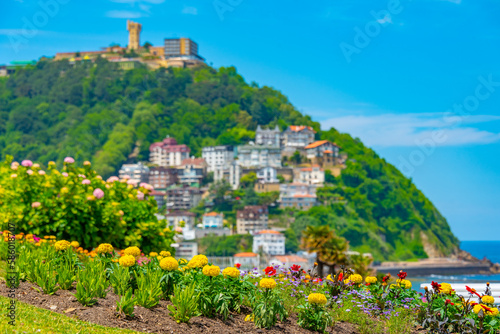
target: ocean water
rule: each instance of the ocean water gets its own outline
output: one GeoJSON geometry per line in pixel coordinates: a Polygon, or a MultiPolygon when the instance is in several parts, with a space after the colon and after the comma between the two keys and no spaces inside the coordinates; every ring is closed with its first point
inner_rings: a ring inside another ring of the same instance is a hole
{"type": "MultiPolygon", "coordinates": [[[[488,282],[495,283],[500,283],[500,274],[485,275],[481,275],[455,275],[451,276],[435,275],[411,278],[412,282],[414,282],[414,286],[421,283],[428,283],[432,281],[455,283],[463,282],[478,283],[488,282]]],[[[460,248],[472,254],[471,255],[482,260],[485,256],[493,262],[500,263],[500,241],[461,241],[460,248]]]]}

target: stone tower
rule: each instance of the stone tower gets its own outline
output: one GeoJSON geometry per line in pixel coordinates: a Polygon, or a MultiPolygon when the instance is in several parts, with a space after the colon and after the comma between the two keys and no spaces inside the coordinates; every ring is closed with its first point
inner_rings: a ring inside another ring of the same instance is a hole
{"type": "Polygon", "coordinates": [[[129,20],[127,20],[127,29],[129,32],[129,38],[128,49],[131,50],[131,49],[138,50],[140,46],[140,34],[142,29],[142,25],[139,23],[134,22],[129,20]]]}

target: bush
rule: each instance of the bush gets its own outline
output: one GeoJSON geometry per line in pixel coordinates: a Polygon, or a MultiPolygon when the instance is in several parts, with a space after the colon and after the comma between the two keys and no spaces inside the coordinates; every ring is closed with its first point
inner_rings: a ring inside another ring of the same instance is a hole
{"type": "Polygon", "coordinates": [[[105,181],[91,168],[90,163],[85,163],[83,167],[75,166],[70,157],[59,172],[54,163],[50,163],[46,171],[30,161],[25,161],[20,165],[12,162],[12,157],[8,157],[5,162],[0,163],[0,219],[3,230],[7,229],[6,222],[15,224],[19,232],[28,232],[38,235],[54,235],[59,239],[74,240],[79,242],[82,247],[89,248],[95,247],[101,243],[110,243],[119,248],[140,244],[144,252],[161,249],[174,250],[170,247],[175,233],[165,228],[166,222],[156,219],[157,206],[154,198],[148,196],[150,186],[143,184],[137,189],[131,184],[127,184],[126,180],[111,178],[105,181]]]}

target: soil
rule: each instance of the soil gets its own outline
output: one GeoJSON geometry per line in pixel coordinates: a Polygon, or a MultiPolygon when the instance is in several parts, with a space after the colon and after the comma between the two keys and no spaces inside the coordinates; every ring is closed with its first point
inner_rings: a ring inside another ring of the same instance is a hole
{"type": "MultiPolygon", "coordinates": [[[[42,290],[37,286],[29,282],[21,282],[16,294],[19,301],[65,315],[69,317],[104,326],[122,328],[149,333],[187,333],[191,334],[200,333],[222,334],[227,333],[311,333],[310,331],[300,328],[297,324],[297,319],[294,313],[286,322],[278,324],[269,330],[255,328],[253,323],[244,321],[245,316],[250,313],[250,309],[244,309],[241,314],[234,314],[226,321],[215,318],[195,317],[191,319],[189,324],[177,324],[170,315],[167,306],[171,303],[163,300],[155,308],[151,309],[136,306],[134,311],[135,317],[131,318],[119,317],[116,312],[116,302],[119,297],[110,291],[105,299],[99,299],[97,304],[90,307],[85,307],[80,304],[73,295],[76,291],[59,290],[53,295],[46,295],[36,290],[42,290]]],[[[329,333],[338,333],[355,334],[360,333],[354,324],[340,322],[335,324],[333,328],[329,328],[329,333]]],[[[7,296],[7,290],[4,280],[0,285],[0,295],[7,296]]]]}

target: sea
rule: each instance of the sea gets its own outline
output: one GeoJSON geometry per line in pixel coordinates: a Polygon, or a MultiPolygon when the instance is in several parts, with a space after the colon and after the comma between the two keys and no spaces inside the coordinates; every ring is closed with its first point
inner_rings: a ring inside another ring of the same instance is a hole
{"type": "MultiPolygon", "coordinates": [[[[461,241],[460,248],[468,252],[473,256],[479,259],[483,259],[485,257],[495,263],[500,263],[500,241],[461,241]]],[[[456,275],[450,276],[438,275],[434,275],[410,278],[414,284],[417,283],[428,283],[432,281],[455,283],[463,282],[476,283],[488,282],[495,283],[500,283],[500,274],[483,275],[479,274],[475,275],[456,275]]]]}

